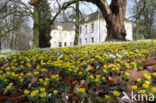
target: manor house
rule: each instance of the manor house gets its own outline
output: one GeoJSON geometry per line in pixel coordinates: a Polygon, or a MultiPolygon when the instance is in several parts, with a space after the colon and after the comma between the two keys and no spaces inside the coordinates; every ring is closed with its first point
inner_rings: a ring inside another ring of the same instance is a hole
{"type": "MultiPolygon", "coordinates": [[[[97,11],[97,12],[91,14],[87,16],[86,16],[84,21],[80,23],[80,28],[79,41],[79,45],[91,44],[104,42],[107,34],[106,23],[104,19],[100,13],[100,12],[97,11]]],[[[54,27],[50,34],[52,38],[50,42],[51,43],[51,47],[58,47],[73,46],[74,42],[75,32],[74,28],[75,29],[74,23],[62,23],[56,22],[55,24],[54,22],[54,27]]],[[[126,38],[128,40],[133,40],[133,23],[131,21],[125,20],[125,27],[127,35],[126,38]]]]}

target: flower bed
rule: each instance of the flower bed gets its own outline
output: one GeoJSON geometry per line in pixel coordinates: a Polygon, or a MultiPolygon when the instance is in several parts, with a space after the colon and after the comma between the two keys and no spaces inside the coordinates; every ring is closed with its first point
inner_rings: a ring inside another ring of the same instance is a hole
{"type": "Polygon", "coordinates": [[[22,51],[18,51],[11,55],[6,58],[0,57],[0,101],[4,102],[8,100],[19,103],[23,102],[54,103],[73,103],[75,100],[75,103],[86,102],[100,103],[104,103],[112,101],[120,101],[120,97],[122,97],[124,90],[128,95],[132,90],[134,93],[147,94],[150,96],[152,94],[156,96],[156,67],[156,52],[156,41],[152,44],[145,41],[141,41],[137,43],[106,44],[103,44],[73,47],[38,50],[22,51]]]}

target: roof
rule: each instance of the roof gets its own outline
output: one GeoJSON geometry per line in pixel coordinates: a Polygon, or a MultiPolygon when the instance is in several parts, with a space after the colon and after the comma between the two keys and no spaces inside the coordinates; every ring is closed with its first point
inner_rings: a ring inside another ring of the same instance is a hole
{"type": "Polygon", "coordinates": [[[81,23],[85,23],[88,22],[93,21],[99,18],[103,18],[103,17],[100,11],[98,9],[97,11],[86,16],[82,22],[81,20],[81,23]]]}
{"type": "Polygon", "coordinates": [[[69,22],[71,23],[67,22],[59,22],[58,21],[54,22],[54,24],[52,25],[52,29],[65,30],[74,30],[75,26],[75,23],[69,22]]]}
{"type": "MultiPolygon", "coordinates": [[[[92,21],[96,20],[101,18],[104,19],[102,14],[100,10],[97,10],[97,11],[86,16],[82,22],[81,20],[81,24],[92,21]]],[[[129,20],[128,19],[128,18],[125,18],[125,21],[129,22],[133,22],[129,20]]]]}

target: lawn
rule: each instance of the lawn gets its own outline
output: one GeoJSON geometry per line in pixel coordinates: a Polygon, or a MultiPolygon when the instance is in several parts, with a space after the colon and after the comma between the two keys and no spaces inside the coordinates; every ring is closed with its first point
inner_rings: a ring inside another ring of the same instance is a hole
{"type": "MultiPolygon", "coordinates": [[[[61,48],[47,49],[43,49],[24,51],[17,51],[13,53],[7,53],[8,57],[6,58],[0,57],[0,101],[4,102],[23,103],[25,102],[30,103],[78,103],[108,103],[112,102],[115,103],[120,102],[123,95],[123,91],[127,93],[130,97],[131,92],[142,94],[146,94],[149,96],[153,95],[156,96],[156,40],[154,40],[153,43],[146,41],[122,43],[114,43],[102,44],[90,45],[71,47],[61,48]]],[[[3,53],[0,54],[3,55],[3,53]]]]}

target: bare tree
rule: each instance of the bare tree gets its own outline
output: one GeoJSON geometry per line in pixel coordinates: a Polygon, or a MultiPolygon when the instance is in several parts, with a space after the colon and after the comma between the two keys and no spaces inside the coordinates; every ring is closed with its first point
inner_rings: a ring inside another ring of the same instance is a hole
{"type": "Polygon", "coordinates": [[[21,5],[21,3],[20,5],[21,0],[18,0],[18,2],[14,2],[14,0],[3,0],[1,1],[0,2],[1,6],[2,5],[0,9],[0,22],[1,20],[0,25],[1,30],[0,33],[0,38],[4,44],[5,43],[6,43],[5,48],[9,49],[13,49],[15,37],[19,37],[18,36],[14,36],[18,34],[21,27],[21,23],[26,22],[24,21],[28,18],[25,17],[31,15],[27,12],[23,12],[28,10],[29,9],[23,8],[21,7],[26,4],[21,5]]]}
{"type": "Polygon", "coordinates": [[[154,0],[146,1],[148,0],[131,0],[131,3],[132,1],[134,5],[130,8],[130,10],[132,17],[131,15],[130,19],[133,20],[134,24],[135,38],[136,40],[143,37],[143,38],[148,39],[150,39],[156,37],[155,35],[156,29],[155,30],[156,26],[156,18],[155,20],[156,12],[156,1],[154,0]]]}

